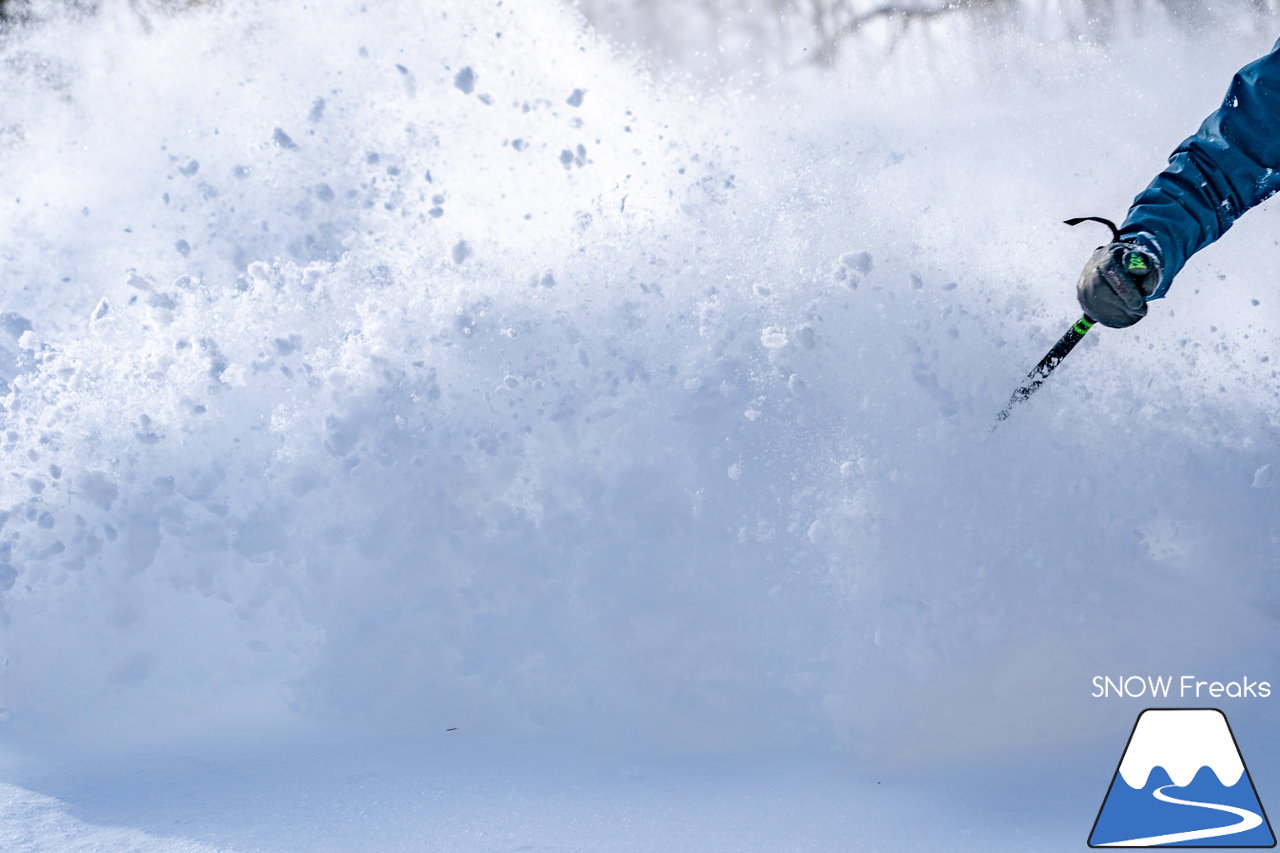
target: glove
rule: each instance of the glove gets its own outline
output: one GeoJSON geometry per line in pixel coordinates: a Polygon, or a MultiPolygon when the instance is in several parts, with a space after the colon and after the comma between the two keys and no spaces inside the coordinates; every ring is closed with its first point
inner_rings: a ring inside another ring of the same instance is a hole
{"type": "Polygon", "coordinates": [[[1157,290],[1161,281],[1162,265],[1158,256],[1145,246],[1132,242],[1114,242],[1097,249],[1084,267],[1077,286],[1079,303],[1087,316],[1108,327],[1121,328],[1133,325],[1147,314],[1146,302],[1157,290]]]}

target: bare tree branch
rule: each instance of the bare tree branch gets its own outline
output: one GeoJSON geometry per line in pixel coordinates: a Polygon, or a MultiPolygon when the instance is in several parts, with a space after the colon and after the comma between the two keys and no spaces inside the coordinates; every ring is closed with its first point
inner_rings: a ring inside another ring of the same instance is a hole
{"type": "Polygon", "coordinates": [[[970,11],[1002,4],[1004,0],[953,0],[934,7],[891,3],[882,5],[852,17],[833,31],[823,34],[814,58],[815,62],[822,65],[831,65],[837,57],[842,43],[873,21],[886,20],[899,23],[904,30],[913,23],[926,21],[958,11],[970,11]]]}

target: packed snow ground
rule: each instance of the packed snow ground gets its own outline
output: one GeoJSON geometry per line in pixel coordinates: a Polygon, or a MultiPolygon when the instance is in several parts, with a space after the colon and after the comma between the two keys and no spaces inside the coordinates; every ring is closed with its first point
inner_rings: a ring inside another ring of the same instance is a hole
{"type": "MultiPolygon", "coordinates": [[[[1050,764],[1093,743],[1104,766],[1139,707],[1090,700],[1091,675],[1178,672],[1268,678],[1276,661],[1277,375],[1273,362],[1277,213],[1263,208],[1189,266],[1166,301],[1136,330],[1093,334],[1031,404],[992,434],[993,412],[1077,313],[1071,284],[1101,233],[1059,224],[1070,215],[1122,215],[1128,201],[1220,97],[1232,71],[1270,46],[1259,36],[1229,30],[1192,43],[1158,21],[1108,47],[910,41],[894,54],[751,87],[646,77],[551,2],[459,3],[237,4],[144,21],[125,5],[11,34],[0,48],[0,376],[7,390],[0,419],[0,706],[14,759],[4,802],[31,850],[82,843],[289,850],[289,831],[227,827],[246,806],[218,770],[138,757],[193,741],[244,744],[299,724],[354,744],[375,735],[431,753],[446,727],[513,748],[484,759],[443,751],[438,765],[470,791],[438,824],[440,849],[458,849],[496,797],[538,798],[539,744],[568,744],[585,755],[660,755],[662,787],[623,849],[748,849],[726,831],[758,806],[709,807],[664,848],[646,826],[749,779],[780,804],[758,847],[814,824],[813,850],[848,839],[843,802],[864,798],[883,768],[909,765],[921,783],[868,816],[882,838],[982,767],[1031,755],[1050,764]],[[193,831],[166,825],[151,767],[170,798],[191,791],[193,831]],[[91,769],[96,755],[140,782],[120,792],[91,769]],[[834,810],[825,824],[793,805],[817,789],[834,810]]],[[[565,761],[544,848],[601,849],[588,815],[613,791],[586,759],[565,761]]],[[[309,802],[346,801],[344,760],[300,748],[309,802]]],[[[275,812],[321,813],[287,797],[288,770],[244,756],[234,772],[274,779],[275,812]]],[[[1012,824],[975,803],[976,850],[1012,824]]],[[[417,824],[404,816],[384,847],[413,846],[417,824]]],[[[374,808],[394,786],[351,793],[353,808],[374,808]]],[[[1094,787],[1068,844],[1087,834],[1094,787]]],[[[397,779],[434,785],[421,766],[397,779]]]]}
{"type": "Polygon", "coordinates": [[[866,774],[835,758],[758,753],[740,757],[603,756],[578,749],[503,742],[479,744],[455,733],[425,742],[364,742],[317,750],[316,745],[225,750],[215,756],[194,751],[81,761],[67,767],[42,757],[38,768],[9,770],[24,788],[0,785],[0,842],[5,850],[52,849],[22,845],[23,834],[63,839],[60,849],[174,851],[519,851],[618,851],[953,850],[1055,850],[1081,846],[1115,765],[1071,769],[1089,785],[1042,780],[1014,771],[1015,789],[1007,776],[986,768],[966,774],[973,784],[966,791],[938,783],[931,773],[866,774]],[[988,798],[992,789],[1005,792],[997,805],[988,798]]]}

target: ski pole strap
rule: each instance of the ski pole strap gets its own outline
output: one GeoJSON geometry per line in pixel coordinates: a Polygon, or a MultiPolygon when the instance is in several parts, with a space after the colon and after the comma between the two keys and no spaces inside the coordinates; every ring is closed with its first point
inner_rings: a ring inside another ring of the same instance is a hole
{"type": "Polygon", "coordinates": [[[1065,220],[1064,223],[1070,226],[1075,226],[1088,221],[1097,222],[1105,225],[1110,229],[1113,238],[1111,242],[1122,242],[1119,230],[1113,222],[1105,218],[1099,217],[1089,216],[1065,220]]]}

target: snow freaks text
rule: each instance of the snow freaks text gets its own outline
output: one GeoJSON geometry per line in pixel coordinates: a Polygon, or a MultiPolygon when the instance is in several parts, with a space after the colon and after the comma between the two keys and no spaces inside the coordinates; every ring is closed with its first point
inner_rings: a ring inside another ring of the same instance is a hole
{"type": "Polygon", "coordinates": [[[1201,679],[1191,675],[1138,676],[1098,676],[1092,678],[1092,698],[1151,698],[1208,699],[1232,698],[1239,699],[1265,699],[1271,697],[1272,689],[1270,682],[1252,679],[1246,676],[1236,680],[1225,681],[1201,679]]]}

